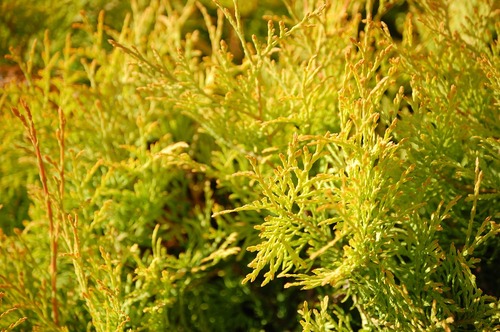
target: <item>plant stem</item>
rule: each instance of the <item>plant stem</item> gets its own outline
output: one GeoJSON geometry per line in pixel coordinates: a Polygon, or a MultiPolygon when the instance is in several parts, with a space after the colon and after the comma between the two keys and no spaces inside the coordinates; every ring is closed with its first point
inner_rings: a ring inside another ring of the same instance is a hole
{"type": "Polygon", "coordinates": [[[35,150],[39,170],[39,174],[42,185],[45,198],[46,209],[47,217],[49,221],[49,231],[51,252],[50,263],[51,291],[51,295],[52,313],[55,325],[59,325],[59,319],[57,299],[57,263],[58,241],[58,229],[54,222],[53,214],[44,163],[40,149],[36,131],[31,112],[29,107],[25,101],[21,99],[21,103],[27,114],[27,118],[19,112],[18,108],[12,108],[13,113],[20,119],[28,133],[29,138],[35,150]]]}

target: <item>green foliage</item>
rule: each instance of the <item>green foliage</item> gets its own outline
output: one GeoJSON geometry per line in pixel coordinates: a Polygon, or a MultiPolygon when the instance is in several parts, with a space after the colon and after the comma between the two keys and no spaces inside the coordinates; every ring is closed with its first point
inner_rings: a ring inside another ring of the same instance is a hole
{"type": "Polygon", "coordinates": [[[2,4],[5,27],[17,26],[23,17],[34,22],[49,17],[38,31],[28,24],[22,30],[1,28],[0,35],[17,43],[4,62],[23,75],[1,79],[0,120],[3,134],[0,149],[0,330],[81,331],[377,331],[493,331],[500,328],[498,295],[500,164],[498,9],[494,1],[338,1],[228,2],[160,1],[111,4],[72,2],[64,16],[61,8],[69,3],[44,1],[32,7],[22,1],[2,4]]]}

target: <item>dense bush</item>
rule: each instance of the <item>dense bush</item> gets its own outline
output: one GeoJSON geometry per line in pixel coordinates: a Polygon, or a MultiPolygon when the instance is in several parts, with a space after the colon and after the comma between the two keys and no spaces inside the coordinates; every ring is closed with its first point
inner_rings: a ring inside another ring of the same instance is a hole
{"type": "Polygon", "coordinates": [[[0,206],[0,326],[2,330],[71,331],[372,331],[492,331],[500,329],[499,276],[500,156],[500,46],[498,41],[500,9],[494,0],[452,1],[258,1],[134,1],[114,6],[82,1],[79,8],[48,0],[33,6],[27,1],[2,2],[2,40],[16,42],[4,62],[1,81],[0,206]],[[26,19],[34,23],[21,29],[13,29],[26,19]]]}

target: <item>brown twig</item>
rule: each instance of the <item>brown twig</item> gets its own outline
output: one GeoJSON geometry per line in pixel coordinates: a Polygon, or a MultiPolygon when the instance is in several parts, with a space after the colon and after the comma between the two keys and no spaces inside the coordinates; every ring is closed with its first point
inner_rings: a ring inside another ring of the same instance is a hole
{"type": "Polygon", "coordinates": [[[26,116],[20,113],[18,109],[13,107],[12,110],[15,116],[19,118],[28,133],[28,136],[35,150],[39,170],[39,174],[42,185],[45,198],[46,210],[49,223],[49,231],[51,251],[50,264],[51,286],[51,297],[52,311],[54,322],[57,326],[59,323],[59,319],[57,299],[56,294],[57,288],[56,284],[57,280],[57,263],[58,241],[57,227],[54,222],[52,206],[48,187],[46,173],[37,135],[30,108],[25,101],[21,99],[20,101],[26,113],[26,116]]]}

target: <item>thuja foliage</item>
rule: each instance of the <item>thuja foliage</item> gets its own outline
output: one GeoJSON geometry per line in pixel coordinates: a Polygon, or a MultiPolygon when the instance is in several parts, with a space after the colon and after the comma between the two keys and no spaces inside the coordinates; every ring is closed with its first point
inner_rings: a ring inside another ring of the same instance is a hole
{"type": "MultiPolygon", "coordinates": [[[[0,330],[77,331],[492,331],[500,329],[498,292],[500,177],[500,128],[499,9],[494,0],[452,1],[224,1],[169,1],[153,0],[81,13],[70,19],[55,14],[47,32],[23,30],[4,62],[23,73],[1,81],[0,212],[0,330]]],[[[49,0],[30,12],[23,11],[23,1],[1,4],[14,9],[2,12],[8,23],[21,21],[20,13],[38,21],[37,13],[57,11],[49,0]]]]}

